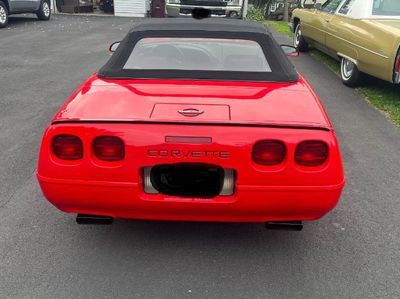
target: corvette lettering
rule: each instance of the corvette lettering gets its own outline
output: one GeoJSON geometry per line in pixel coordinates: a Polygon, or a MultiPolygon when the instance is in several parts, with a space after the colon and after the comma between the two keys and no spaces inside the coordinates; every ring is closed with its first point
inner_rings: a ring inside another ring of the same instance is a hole
{"type": "Polygon", "coordinates": [[[149,149],[147,153],[148,157],[164,157],[187,158],[191,158],[200,159],[204,158],[225,159],[229,159],[230,157],[230,152],[226,151],[203,151],[205,150],[200,151],[182,150],[175,149],[169,150],[157,149],[149,149]]]}

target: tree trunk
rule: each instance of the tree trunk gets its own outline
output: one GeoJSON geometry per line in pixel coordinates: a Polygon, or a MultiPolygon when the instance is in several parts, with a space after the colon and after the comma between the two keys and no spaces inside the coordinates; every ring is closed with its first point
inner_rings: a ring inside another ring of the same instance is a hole
{"type": "Polygon", "coordinates": [[[285,0],[284,3],[284,11],[283,20],[286,22],[290,21],[289,20],[289,0],[285,0]]]}
{"type": "Polygon", "coordinates": [[[242,9],[242,13],[241,11],[242,17],[242,19],[246,19],[247,18],[248,6],[248,0],[243,0],[242,9]]]}

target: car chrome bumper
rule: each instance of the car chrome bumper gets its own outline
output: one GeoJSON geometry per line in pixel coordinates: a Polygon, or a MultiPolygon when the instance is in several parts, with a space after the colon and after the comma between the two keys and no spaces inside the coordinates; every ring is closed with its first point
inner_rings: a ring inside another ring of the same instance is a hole
{"type": "Polygon", "coordinates": [[[228,17],[232,15],[233,14],[237,14],[235,15],[240,16],[241,12],[241,7],[239,6],[226,6],[222,7],[214,6],[194,6],[190,5],[172,4],[166,4],[166,8],[167,16],[170,17],[190,17],[191,15],[191,11],[195,8],[202,8],[207,9],[212,11],[211,17],[228,17]]]}
{"type": "Polygon", "coordinates": [[[185,221],[253,222],[302,220],[306,221],[317,220],[333,209],[337,204],[345,182],[336,185],[322,186],[277,186],[237,185],[233,196],[218,196],[211,199],[173,197],[160,194],[145,194],[142,183],[128,182],[118,182],[59,179],[49,178],[37,175],[42,190],[47,199],[60,210],[70,213],[109,216],[115,218],[185,221]]]}

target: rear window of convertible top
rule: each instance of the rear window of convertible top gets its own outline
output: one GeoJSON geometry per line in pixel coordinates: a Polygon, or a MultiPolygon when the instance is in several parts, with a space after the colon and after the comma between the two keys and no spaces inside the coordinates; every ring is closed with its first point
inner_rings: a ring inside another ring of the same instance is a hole
{"type": "Polygon", "coordinates": [[[265,28],[245,28],[241,30],[231,31],[225,31],[215,30],[211,25],[203,30],[190,30],[190,26],[199,25],[188,24],[189,28],[185,30],[144,30],[132,31],[126,36],[110,59],[97,73],[100,78],[121,79],[157,79],[244,81],[255,82],[292,82],[297,81],[299,77],[294,67],[280,47],[265,28]]]}
{"type": "Polygon", "coordinates": [[[136,43],[123,68],[127,70],[150,70],[154,69],[163,70],[225,71],[248,72],[271,72],[271,68],[260,45],[255,41],[251,40],[235,39],[201,38],[165,37],[151,37],[141,39],[136,43]]]}

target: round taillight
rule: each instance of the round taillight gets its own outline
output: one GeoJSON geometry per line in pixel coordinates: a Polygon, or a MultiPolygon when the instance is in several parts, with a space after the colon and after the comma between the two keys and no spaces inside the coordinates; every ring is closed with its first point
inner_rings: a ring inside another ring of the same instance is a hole
{"type": "Polygon", "coordinates": [[[328,151],[328,146],[325,142],[319,141],[304,141],[297,145],[295,153],[295,162],[300,165],[305,166],[319,166],[325,163],[328,157],[329,149],[328,151]]]}
{"type": "Polygon", "coordinates": [[[252,155],[253,161],[258,164],[270,166],[277,165],[283,162],[286,156],[286,147],[284,143],[279,141],[273,140],[264,140],[256,143],[253,148],[252,155]]]}
{"type": "Polygon", "coordinates": [[[59,135],[54,137],[52,141],[52,150],[56,157],[65,160],[80,160],[83,156],[83,144],[80,138],[76,136],[72,135],[59,135]]]}
{"type": "Polygon", "coordinates": [[[124,142],[120,138],[112,136],[102,136],[96,138],[93,143],[93,150],[96,157],[101,160],[106,161],[119,161],[124,159],[125,155],[125,147],[124,142]]]}

